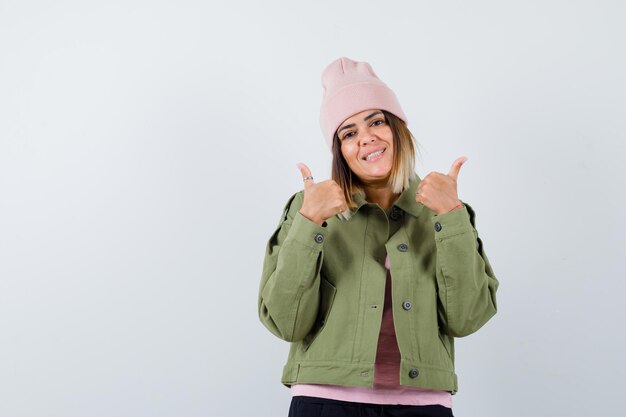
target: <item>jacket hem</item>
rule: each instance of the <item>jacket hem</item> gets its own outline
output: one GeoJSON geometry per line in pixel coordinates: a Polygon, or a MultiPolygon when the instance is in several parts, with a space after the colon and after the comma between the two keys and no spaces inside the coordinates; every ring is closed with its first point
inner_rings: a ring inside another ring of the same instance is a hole
{"type": "MultiPolygon", "coordinates": [[[[372,387],[374,380],[374,364],[357,364],[315,361],[317,362],[289,362],[284,366],[281,382],[288,387],[295,384],[326,384],[348,386],[372,387]]],[[[404,386],[427,389],[448,391],[454,394],[458,390],[457,377],[454,371],[410,363],[403,361],[401,365],[400,378],[400,384],[404,386]],[[410,377],[414,374],[417,369],[417,376],[410,377]]]]}

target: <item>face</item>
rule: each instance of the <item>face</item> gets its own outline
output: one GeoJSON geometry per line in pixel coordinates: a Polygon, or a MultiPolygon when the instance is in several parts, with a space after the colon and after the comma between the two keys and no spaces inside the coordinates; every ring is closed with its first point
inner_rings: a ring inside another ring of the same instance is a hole
{"type": "Polygon", "coordinates": [[[392,131],[381,110],[372,109],[355,114],[346,120],[339,126],[337,133],[341,146],[342,154],[352,172],[357,175],[364,184],[381,183],[386,184],[389,178],[393,164],[394,152],[392,131]]]}

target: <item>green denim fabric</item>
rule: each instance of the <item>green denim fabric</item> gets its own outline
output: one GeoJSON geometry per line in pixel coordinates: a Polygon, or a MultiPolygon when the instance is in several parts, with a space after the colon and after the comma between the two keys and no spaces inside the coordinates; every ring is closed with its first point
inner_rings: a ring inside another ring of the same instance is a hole
{"type": "Polygon", "coordinates": [[[469,205],[439,216],[413,199],[420,180],[416,175],[388,213],[357,196],[358,207],[349,221],[332,217],[321,227],[298,213],[303,201],[303,192],[296,193],[288,202],[277,229],[268,242],[259,293],[259,318],[275,336],[293,343],[281,378],[284,385],[303,383],[357,386],[373,386],[374,365],[383,309],[386,277],[385,258],[390,257],[394,325],[401,356],[400,385],[456,392],[458,388],[454,365],[454,338],[469,335],[485,324],[496,312],[496,292],[498,285],[474,226],[474,213],[469,205]]]}

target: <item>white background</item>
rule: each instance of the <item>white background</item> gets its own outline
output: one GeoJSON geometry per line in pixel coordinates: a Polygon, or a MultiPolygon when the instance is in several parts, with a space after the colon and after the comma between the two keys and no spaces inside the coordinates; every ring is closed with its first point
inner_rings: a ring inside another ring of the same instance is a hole
{"type": "Polygon", "coordinates": [[[307,162],[318,180],[329,177],[330,155],[318,127],[322,69],[340,55],[368,62],[397,94],[420,145],[419,174],[447,170],[457,155],[469,156],[459,176],[459,195],[477,210],[477,227],[500,283],[498,315],[479,332],[456,342],[460,391],[454,398],[456,416],[566,416],[619,415],[626,371],[624,318],[626,201],[623,161],[626,149],[626,7],[622,1],[232,1],[0,1],[0,417],[45,416],[286,416],[290,392],[278,382],[289,345],[267,333],[257,319],[257,292],[264,248],[288,197],[303,186],[295,163],[307,162]]]}

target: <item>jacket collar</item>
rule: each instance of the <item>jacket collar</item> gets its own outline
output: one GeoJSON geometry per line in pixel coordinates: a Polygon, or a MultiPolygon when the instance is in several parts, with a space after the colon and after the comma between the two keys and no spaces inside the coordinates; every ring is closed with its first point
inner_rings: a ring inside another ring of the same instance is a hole
{"type": "Polygon", "coordinates": [[[419,183],[422,181],[416,173],[411,179],[409,183],[409,187],[405,190],[404,190],[396,201],[394,205],[401,209],[405,212],[410,214],[415,217],[419,217],[424,211],[425,207],[424,205],[416,202],[415,197],[419,183]]]}
{"type": "MultiPolygon", "coordinates": [[[[421,180],[417,174],[413,174],[415,175],[410,179],[408,188],[402,192],[393,205],[415,217],[421,216],[425,208],[423,204],[418,204],[415,200],[415,195],[418,186],[421,180]]],[[[355,213],[364,205],[368,204],[363,194],[354,194],[353,198],[357,206],[355,213]]]]}

